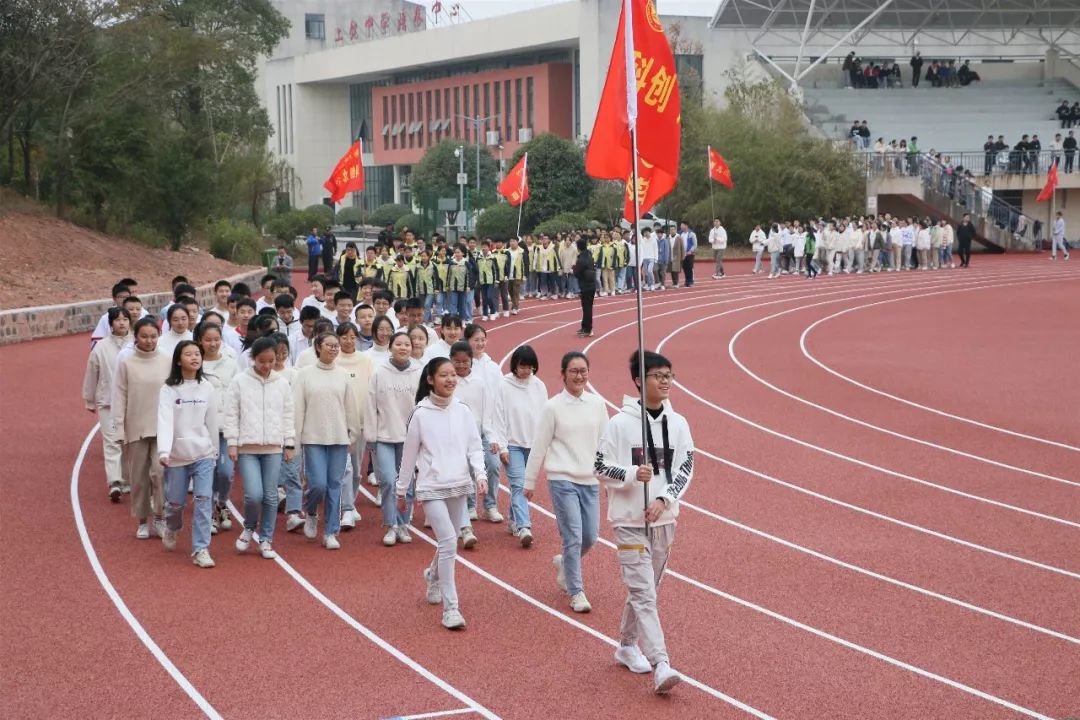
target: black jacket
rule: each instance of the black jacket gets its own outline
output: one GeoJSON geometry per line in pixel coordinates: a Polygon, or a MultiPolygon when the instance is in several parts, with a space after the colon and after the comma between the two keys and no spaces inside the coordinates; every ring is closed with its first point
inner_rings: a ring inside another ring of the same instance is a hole
{"type": "Polygon", "coordinates": [[[963,243],[970,243],[975,237],[976,233],[973,224],[969,223],[961,223],[958,228],[956,234],[958,242],[963,243]]]}
{"type": "Polygon", "coordinates": [[[572,271],[574,276],[578,281],[579,287],[582,292],[595,292],[596,288],[596,268],[591,252],[587,250],[584,252],[579,253],[572,271]]]}
{"type": "Polygon", "coordinates": [[[1075,137],[1066,137],[1063,142],[1063,149],[1068,153],[1074,153],[1077,148],[1077,141],[1075,137]]]}

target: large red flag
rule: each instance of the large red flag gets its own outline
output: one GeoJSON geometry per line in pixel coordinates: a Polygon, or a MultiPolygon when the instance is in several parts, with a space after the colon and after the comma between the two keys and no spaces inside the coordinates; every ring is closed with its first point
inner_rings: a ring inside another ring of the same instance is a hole
{"type": "Polygon", "coordinates": [[[1046,184],[1036,198],[1036,202],[1040,203],[1048,201],[1052,198],[1058,183],[1057,163],[1056,160],[1051,166],[1048,175],[1046,184]]]}
{"type": "Polygon", "coordinates": [[[733,182],[729,167],[723,157],[711,147],[707,147],[709,175],[712,180],[720,183],[729,189],[733,189],[733,182]]]}
{"type": "Polygon", "coordinates": [[[633,218],[634,189],[632,185],[633,151],[630,135],[631,128],[636,130],[638,157],[638,186],[636,190],[640,213],[646,212],[674,188],[677,180],[680,151],[681,102],[674,58],[653,0],[624,0],[605,84],[586,155],[586,170],[591,177],[624,180],[627,189],[624,216],[633,218]]]}
{"type": "Polygon", "coordinates": [[[364,174],[361,156],[362,156],[361,141],[358,139],[338,162],[328,180],[324,183],[324,187],[331,193],[330,201],[336,203],[343,199],[347,193],[363,190],[364,186],[364,174]]]}
{"type": "Polygon", "coordinates": [[[527,176],[527,152],[522,158],[507,174],[497,188],[499,193],[506,198],[511,206],[516,207],[529,199],[529,190],[527,176]]]}

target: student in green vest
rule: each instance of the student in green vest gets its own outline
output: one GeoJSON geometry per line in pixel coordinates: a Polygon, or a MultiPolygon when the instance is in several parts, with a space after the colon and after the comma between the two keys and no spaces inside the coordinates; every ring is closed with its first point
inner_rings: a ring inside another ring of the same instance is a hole
{"type": "Polygon", "coordinates": [[[454,247],[453,257],[448,266],[446,288],[446,311],[451,314],[459,315],[464,323],[471,322],[472,304],[470,276],[470,268],[465,258],[465,247],[460,243],[454,247]]]}
{"type": "Polygon", "coordinates": [[[481,298],[481,316],[484,321],[491,321],[497,316],[497,299],[496,270],[497,258],[492,254],[490,241],[486,239],[482,241],[480,254],[476,260],[478,281],[478,287],[481,298]]]}
{"type": "Polygon", "coordinates": [[[539,297],[540,280],[539,267],[539,245],[536,240],[532,235],[527,235],[525,239],[525,246],[526,262],[528,266],[527,273],[527,280],[525,297],[539,297]]]}
{"type": "Polygon", "coordinates": [[[503,317],[509,317],[510,313],[510,303],[508,281],[508,267],[509,257],[502,241],[497,239],[493,241],[493,248],[492,253],[497,259],[496,272],[497,296],[502,306],[503,317]]]}
{"type": "Polygon", "coordinates": [[[406,299],[411,296],[411,274],[408,268],[405,264],[405,259],[403,255],[399,254],[396,258],[393,266],[388,275],[387,282],[389,288],[395,299],[406,299]]]}
{"type": "Polygon", "coordinates": [[[600,250],[601,286],[600,296],[610,296],[615,294],[615,275],[617,266],[618,252],[610,234],[606,234],[602,241],[600,250]]]}
{"type": "Polygon", "coordinates": [[[507,257],[507,271],[508,287],[511,303],[510,313],[516,316],[519,312],[519,308],[522,286],[528,275],[528,254],[520,245],[519,238],[510,238],[509,247],[506,251],[507,257]]]}
{"type": "Polygon", "coordinates": [[[448,249],[444,243],[438,246],[433,260],[435,287],[434,317],[441,318],[447,311],[447,295],[446,291],[447,279],[447,272],[449,268],[448,249]]]}
{"type": "Polygon", "coordinates": [[[425,323],[432,324],[432,308],[435,299],[436,273],[435,267],[431,260],[427,250],[422,250],[419,255],[419,261],[412,267],[412,284],[415,298],[419,300],[423,309],[423,319],[425,323]]]}

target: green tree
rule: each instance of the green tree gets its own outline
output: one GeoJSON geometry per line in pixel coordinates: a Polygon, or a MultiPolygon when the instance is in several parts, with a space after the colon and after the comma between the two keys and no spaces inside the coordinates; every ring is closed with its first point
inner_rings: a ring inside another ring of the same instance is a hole
{"type": "Polygon", "coordinates": [[[399,218],[412,212],[410,207],[400,204],[388,203],[377,207],[369,216],[369,224],[380,227],[395,223],[399,218]]]}
{"type": "MultiPolygon", "coordinates": [[[[456,181],[459,170],[459,158],[454,155],[459,146],[458,141],[446,140],[429,149],[414,167],[410,177],[411,189],[416,196],[440,198],[455,198],[459,196],[459,188],[456,181]]],[[[471,209],[475,210],[486,207],[496,201],[497,162],[487,147],[480,146],[480,193],[476,194],[476,145],[463,145],[464,167],[470,182],[465,188],[471,209]]]]}
{"type": "Polygon", "coordinates": [[[568,212],[559,214],[542,222],[535,227],[534,233],[541,233],[553,236],[557,233],[566,233],[587,228],[590,221],[587,216],[582,213],[576,212],[568,212]]]}
{"type": "Polygon", "coordinates": [[[595,182],[585,214],[591,219],[607,227],[614,227],[622,219],[625,199],[626,184],[621,181],[604,180],[595,182]]]}
{"type": "Polygon", "coordinates": [[[340,209],[337,213],[337,221],[342,224],[347,225],[352,231],[364,221],[364,213],[362,207],[354,206],[350,206],[340,209]]]}
{"type": "Polygon", "coordinates": [[[585,174],[584,153],[574,142],[550,133],[546,133],[535,137],[516,151],[511,162],[512,167],[527,151],[529,155],[527,171],[530,197],[525,204],[523,227],[531,227],[562,212],[576,212],[585,210],[593,188],[593,181],[585,174]]]}
{"type": "Polygon", "coordinates": [[[493,239],[504,241],[516,236],[518,220],[518,208],[512,207],[506,203],[500,203],[486,208],[477,221],[475,233],[478,237],[489,237],[493,239]]]}

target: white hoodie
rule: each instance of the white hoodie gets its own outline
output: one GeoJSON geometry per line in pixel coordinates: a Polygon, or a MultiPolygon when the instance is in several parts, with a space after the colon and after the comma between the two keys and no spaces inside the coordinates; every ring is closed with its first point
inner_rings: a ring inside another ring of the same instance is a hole
{"type": "Polygon", "coordinates": [[[497,406],[497,425],[508,446],[531,448],[535,426],[548,396],[545,383],[533,374],[525,381],[521,381],[510,372],[502,377],[499,387],[500,397],[497,406]]]}
{"type": "Polygon", "coordinates": [[[469,409],[454,397],[446,408],[437,407],[428,397],[417,404],[408,425],[396,487],[398,496],[403,498],[416,472],[416,497],[419,501],[442,499],[475,493],[474,482],[486,477],[484,454],[479,435],[469,409]]]}
{"type": "MultiPolygon", "coordinates": [[[[612,526],[627,527],[644,527],[645,490],[636,479],[637,465],[652,464],[648,452],[642,458],[640,405],[638,398],[625,396],[623,409],[609,421],[598,448],[595,467],[596,477],[604,483],[608,494],[608,519],[612,526]]],[[[648,484],[648,502],[661,497],[667,508],[653,526],[673,523],[679,514],[678,502],[689,486],[693,475],[694,453],[693,441],[687,421],[672,409],[668,400],[657,418],[649,417],[649,430],[660,471],[648,484]]]]}
{"type": "Polygon", "coordinates": [[[395,367],[388,357],[377,364],[368,385],[367,401],[363,410],[362,428],[365,441],[370,442],[398,443],[405,441],[407,421],[415,406],[415,398],[422,370],[420,363],[410,359],[409,364],[404,371],[395,367]]]}
{"type": "Polygon", "coordinates": [[[216,458],[218,450],[217,398],[213,384],[207,379],[201,380],[184,380],[179,386],[163,385],[159,391],[157,421],[157,446],[159,458],[167,458],[169,466],[187,465],[199,460],[216,458]]]}
{"type": "Polygon", "coordinates": [[[258,375],[254,369],[248,369],[234,377],[228,388],[224,418],[223,433],[229,447],[237,447],[247,454],[267,454],[280,452],[283,446],[295,446],[295,421],[293,391],[288,381],[279,372],[271,371],[269,377],[265,379],[258,375]]]}

